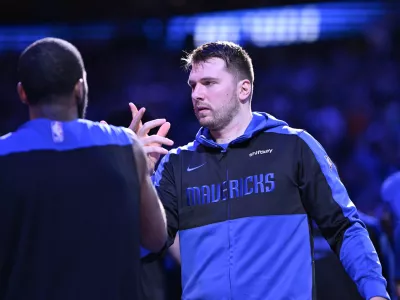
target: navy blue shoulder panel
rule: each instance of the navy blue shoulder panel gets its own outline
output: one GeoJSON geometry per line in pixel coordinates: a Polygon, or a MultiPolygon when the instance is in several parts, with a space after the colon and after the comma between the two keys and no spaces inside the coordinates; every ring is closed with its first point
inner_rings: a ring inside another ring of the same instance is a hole
{"type": "Polygon", "coordinates": [[[33,151],[38,150],[47,150],[64,151],[97,146],[117,145],[124,146],[132,144],[132,139],[127,129],[122,127],[117,127],[81,119],[67,122],[61,122],[44,119],[38,119],[27,122],[23,125],[15,132],[0,137],[0,156],[4,156],[12,153],[33,151]]]}
{"type": "Polygon", "coordinates": [[[318,163],[325,178],[331,190],[331,194],[333,199],[340,207],[345,217],[351,218],[355,212],[355,208],[348,195],[347,196],[347,192],[339,178],[337,170],[331,162],[327,154],[321,144],[306,131],[301,129],[295,129],[288,126],[281,126],[264,131],[267,132],[272,132],[280,134],[297,135],[300,139],[304,141],[311,150],[315,158],[318,163]]]}

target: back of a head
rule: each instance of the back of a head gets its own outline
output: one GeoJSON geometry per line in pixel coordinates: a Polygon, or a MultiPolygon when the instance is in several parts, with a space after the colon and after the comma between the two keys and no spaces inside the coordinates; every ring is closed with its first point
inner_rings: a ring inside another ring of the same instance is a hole
{"type": "Polygon", "coordinates": [[[29,104],[32,105],[47,103],[54,101],[54,97],[72,95],[75,86],[84,73],[84,64],[81,55],[75,46],[64,40],[56,38],[44,38],[33,43],[24,50],[19,59],[18,68],[18,73],[19,79],[25,91],[29,104]]]}
{"type": "Polygon", "coordinates": [[[191,70],[192,66],[209,60],[213,58],[220,58],[224,61],[228,70],[237,75],[239,80],[248,79],[252,85],[254,82],[254,73],[252,61],[247,52],[240,46],[232,42],[224,41],[219,41],[217,42],[212,42],[204,44],[198,47],[190,53],[183,59],[186,69],[191,70]]]}

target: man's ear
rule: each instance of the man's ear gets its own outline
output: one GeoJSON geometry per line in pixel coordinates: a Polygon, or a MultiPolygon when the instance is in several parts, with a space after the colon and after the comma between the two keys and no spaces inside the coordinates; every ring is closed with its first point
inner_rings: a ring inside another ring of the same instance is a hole
{"type": "Polygon", "coordinates": [[[29,105],[29,103],[27,97],[27,96],[21,82],[18,82],[17,87],[17,92],[19,96],[21,102],[27,105],[29,105]]]}
{"type": "Polygon", "coordinates": [[[244,102],[251,98],[250,97],[252,92],[252,86],[249,80],[245,79],[238,82],[238,96],[240,101],[243,102],[244,102]]]}
{"type": "Polygon", "coordinates": [[[74,98],[77,99],[79,105],[83,100],[84,102],[85,95],[85,91],[84,82],[82,78],[80,78],[76,84],[74,88],[74,98]]]}

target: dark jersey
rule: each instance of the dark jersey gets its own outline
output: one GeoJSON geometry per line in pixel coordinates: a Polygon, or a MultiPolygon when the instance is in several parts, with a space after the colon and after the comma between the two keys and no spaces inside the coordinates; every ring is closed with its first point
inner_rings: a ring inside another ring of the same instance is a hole
{"type": "Polygon", "coordinates": [[[60,300],[97,299],[130,300],[137,299],[140,249],[139,240],[139,211],[140,189],[133,151],[131,138],[125,129],[82,120],[66,122],[57,122],[44,119],[38,119],[26,123],[15,132],[0,138],[0,300],[60,300]]]}

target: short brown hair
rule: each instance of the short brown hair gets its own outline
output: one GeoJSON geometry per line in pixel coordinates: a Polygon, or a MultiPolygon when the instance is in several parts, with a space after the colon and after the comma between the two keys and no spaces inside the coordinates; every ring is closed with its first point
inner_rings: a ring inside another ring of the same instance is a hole
{"type": "Polygon", "coordinates": [[[254,79],[254,73],[252,61],[250,57],[246,51],[240,46],[232,42],[224,41],[219,41],[217,42],[212,42],[204,44],[198,47],[181,60],[184,61],[186,70],[190,70],[192,66],[199,63],[208,61],[210,59],[215,58],[219,58],[225,61],[226,67],[228,70],[233,71],[234,74],[238,74],[239,80],[248,79],[253,85],[254,79]]]}

